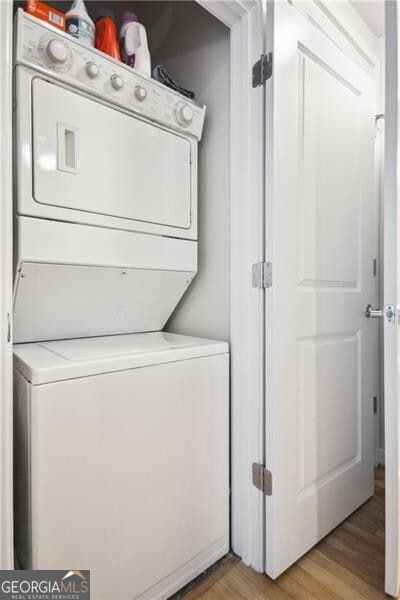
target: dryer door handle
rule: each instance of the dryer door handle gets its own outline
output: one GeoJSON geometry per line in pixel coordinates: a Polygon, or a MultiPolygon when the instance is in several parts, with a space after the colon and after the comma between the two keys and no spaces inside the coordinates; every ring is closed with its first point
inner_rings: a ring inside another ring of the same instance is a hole
{"type": "Polygon", "coordinates": [[[78,143],[79,139],[78,134],[78,128],[64,123],[59,122],[57,125],[57,139],[58,143],[57,154],[57,160],[58,170],[76,174],[78,173],[79,154],[78,153],[79,147],[78,143]]]}

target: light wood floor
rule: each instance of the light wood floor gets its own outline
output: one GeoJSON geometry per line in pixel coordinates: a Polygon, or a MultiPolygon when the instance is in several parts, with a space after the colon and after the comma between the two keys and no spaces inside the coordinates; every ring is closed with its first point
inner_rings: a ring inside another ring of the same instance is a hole
{"type": "Polygon", "coordinates": [[[322,600],[376,600],[389,597],[383,593],[384,584],[384,468],[377,468],[375,476],[375,495],[366,503],[279,578],[275,581],[246,567],[237,557],[231,556],[222,561],[220,566],[195,585],[176,596],[180,600],[259,600],[265,599],[278,600],[312,600],[316,598],[322,600]]]}

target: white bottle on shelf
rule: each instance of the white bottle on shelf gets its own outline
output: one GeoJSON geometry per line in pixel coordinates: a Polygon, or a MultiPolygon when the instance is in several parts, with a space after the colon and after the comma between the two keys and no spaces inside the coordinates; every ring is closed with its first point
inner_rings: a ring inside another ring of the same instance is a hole
{"type": "Polygon", "coordinates": [[[149,77],[151,76],[151,61],[148,47],[146,30],[143,25],[139,23],[136,14],[127,11],[124,15],[123,24],[120,30],[121,49],[123,62],[143,74],[149,77]]]}
{"type": "Polygon", "coordinates": [[[91,46],[95,46],[95,25],[92,19],[90,18],[83,0],[74,0],[74,1],[70,9],[66,14],[66,31],[71,35],[80,41],[85,43],[91,46]]]}

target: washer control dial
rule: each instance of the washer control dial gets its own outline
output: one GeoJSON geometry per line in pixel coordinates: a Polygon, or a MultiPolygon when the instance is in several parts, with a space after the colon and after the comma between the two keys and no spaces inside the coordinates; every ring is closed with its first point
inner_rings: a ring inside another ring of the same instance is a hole
{"type": "Polygon", "coordinates": [[[56,65],[60,65],[64,64],[68,60],[69,54],[69,50],[67,45],[64,41],[54,38],[49,40],[46,46],[46,54],[48,58],[52,63],[56,65]]]}
{"type": "Polygon", "coordinates": [[[116,90],[120,90],[123,88],[124,84],[124,80],[118,75],[114,74],[111,78],[111,83],[114,89],[116,90]]]}
{"type": "Polygon", "coordinates": [[[97,64],[93,62],[88,62],[86,65],[86,71],[88,76],[92,79],[96,78],[99,74],[100,70],[97,64]]]}
{"type": "Polygon", "coordinates": [[[189,126],[193,119],[193,110],[189,104],[183,102],[179,102],[176,106],[175,111],[176,118],[179,124],[183,126],[189,126]]]}
{"type": "Polygon", "coordinates": [[[144,101],[147,96],[147,92],[145,88],[144,87],[140,85],[136,85],[134,91],[135,97],[140,101],[144,101]]]}

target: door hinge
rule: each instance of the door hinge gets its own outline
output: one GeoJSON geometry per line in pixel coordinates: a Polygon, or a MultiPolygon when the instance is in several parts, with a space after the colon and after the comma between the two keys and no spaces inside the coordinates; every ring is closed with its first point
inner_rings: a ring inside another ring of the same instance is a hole
{"type": "Polygon", "coordinates": [[[376,396],[374,396],[373,399],[373,413],[376,414],[377,414],[378,410],[378,400],[376,396]]]}
{"type": "Polygon", "coordinates": [[[252,72],[252,88],[258,87],[265,84],[266,81],[272,76],[273,64],[273,56],[272,51],[266,54],[262,54],[259,60],[253,65],[252,72]]]}
{"type": "Polygon", "coordinates": [[[258,463],[253,463],[252,468],[252,482],[255,487],[261,491],[264,495],[268,496],[272,496],[272,476],[271,472],[262,465],[258,463]]]}
{"type": "Polygon", "coordinates": [[[11,318],[10,313],[7,313],[7,342],[9,343],[11,340],[11,318]]]}
{"type": "Polygon", "coordinates": [[[252,265],[252,286],[258,288],[264,289],[272,286],[272,262],[260,262],[252,265]]]}

